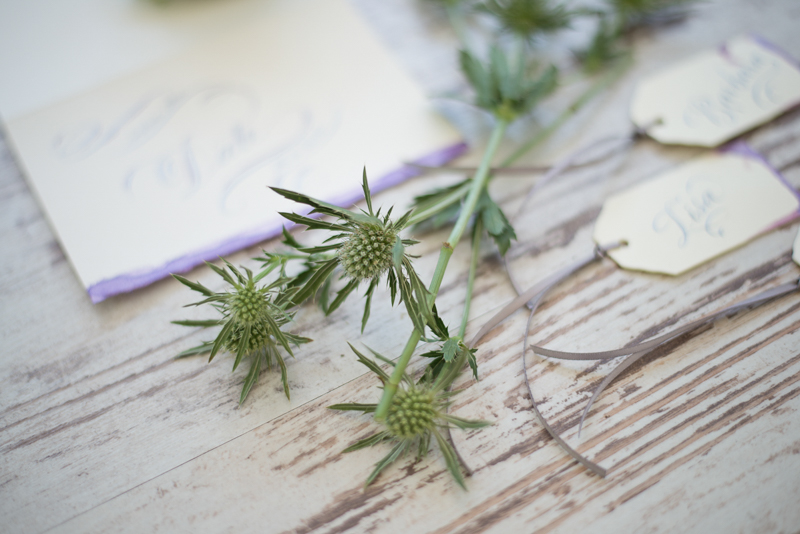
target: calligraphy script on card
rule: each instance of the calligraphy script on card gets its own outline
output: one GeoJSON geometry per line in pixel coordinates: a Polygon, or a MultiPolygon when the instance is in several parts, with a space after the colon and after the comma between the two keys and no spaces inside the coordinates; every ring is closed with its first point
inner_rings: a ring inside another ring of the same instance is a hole
{"type": "Polygon", "coordinates": [[[265,13],[254,22],[203,47],[56,104],[7,121],[11,141],[67,255],[94,302],[127,291],[278,234],[284,222],[277,212],[291,210],[291,202],[271,193],[269,185],[307,192],[332,203],[348,204],[361,199],[360,176],[365,164],[375,191],[393,184],[412,174],[401,162],[427,157],[426,164],[441,164],[465,149],[456,131],[430,109],[426,98],[394,62],[347,3],[341,0],[274,0],[262,6],[265,13]]]}
{"type": "Polygon", "coordinates": [[[633,122],[659,142],[713,147],[717,146],[750,129],[771,119],[790,108],[800,103],[800,67],[764,40],[753,36],[744,36],[732,40],[716,50],[701,53],[639,82],[632,99],[630,113],[633,122]]]}
{"type": "Polygon", "coordinates": [[[742,244],[777,225],[797,217],[800,203],[796,194],[767,163],[741,142],[727,150],[703,156],[610,198],[606,201],[595,225],[594,240],[600,245],[621,241],[627,242],[627,246],[609,252],[609,256],[620,266],[627,269],[677,275],[742,244]]]}

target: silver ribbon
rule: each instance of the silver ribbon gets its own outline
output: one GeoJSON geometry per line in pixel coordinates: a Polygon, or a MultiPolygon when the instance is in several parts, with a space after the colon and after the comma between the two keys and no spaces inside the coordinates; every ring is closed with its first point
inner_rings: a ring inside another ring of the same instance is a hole
{"type": "Polygon", "coordinates": [[[479,331],[469,344],[470,347],[476,345],[484,335],[520,308],[527,304],[530,312],[525,331],[522,354],[525,381],[531,400],[533,410],[538,420],[558,444],[572,457],[591,471],[602,477],[606,475],[605,469],[589,460],[569,446],[547,422],[539,410],[535,400],[529,379],[525,355],[529,349],[539,355],[561,359],[582,361],[591,360],[604,360],[627,355],[602,382],[597,388],[584,410],[579,425],[579,436],[584,421],[594,402],[608,385],[624,371],[650,351],[680,336],[723,317],[731,316],[745,309],[756,307],[770,300],[784,296],[800,290],[800,279],[772,288],[677,328],[670,332],[635,345],[613,350],[581,353],[553,350],[536,345],[530,345],[528,339],[533,317],[539,304],[551,289],[582,268],[605,257],[607,251],[624,245],[624,243],[615,243],[608,246],[597,247],[592,255],[581,259],[546,278],[525,291],[518,291],[519,296],[494,315],[479,331]]]}

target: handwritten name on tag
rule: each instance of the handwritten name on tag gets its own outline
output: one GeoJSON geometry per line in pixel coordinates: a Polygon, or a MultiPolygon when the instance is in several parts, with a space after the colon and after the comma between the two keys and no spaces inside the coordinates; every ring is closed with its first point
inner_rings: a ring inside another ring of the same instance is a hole
{"type": "Polygon", "coordinates": [[[608,254],[622,268],[675,275],[680,274],[746,242],[776,225],[799,215],[800,200],[771,167],[743,144],[739,144],[736,151],[717,152],[701,157],[610,198],[606,201],[595,225],[594,240],[601,245],[623,240],[629,244],[608,254]]]}
{"type": "Polygon", "coordinates": [[[730,41],[718,49],[701,53],[640,82],[635,90],[630,109],[631,118],[635,125],[646,130],[651,137],[662,143],[704,146],[717,146],[754,127],[771,119],[800,102],[800,68],[758,37],[744,36],[730,41]]]}
{"type": "Polygon", "coordinates": [[[800,231],[799,231],[796,237],[793,247],[793,259],[799,266],[800,264],[800,231]]]}

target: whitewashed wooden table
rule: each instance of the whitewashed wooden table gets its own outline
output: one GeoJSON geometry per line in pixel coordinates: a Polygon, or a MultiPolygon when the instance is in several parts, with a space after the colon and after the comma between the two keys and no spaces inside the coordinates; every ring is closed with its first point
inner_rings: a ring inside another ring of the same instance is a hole
{"type": "MultiPolygon", "coordinates": [[[[390,468],[366,491],[362,482],[387,449],[378,447],[347,456],[339,452],[374,427],[369,417],[328,411],[328,404],[377,400],[376,380],[356,362],[345,341],[361,341],[386,354],[398,354],[410,328],[402,310],[375,306],[368,329],[359,336],[360,303],[354,299],[328,319],[311,306],[299,312],[297,329],[315,339],[289,363],[292,401],[284,397],[277,371],[265,371],[243,407],[236,406],[245,370],[230,373],[230,358],[173,360],[173,356],[209,335],[169,324],[189,313],[180,308],[193,297],[172,280],[92,306],[78,283],[4,141],[0,140],[0,471],[0,532],[578,532],[800,532],[800,295],[794,294],[679,338],[622,375],[599,400],[580,439],[576,427],[582,406],[613,364],[559,363],[530,356],[535,390],[545,416],[581,451],[610,470],[606,480],[591,475],[562,452],[535,421],[523,383],[520,355],[523,312],[503,324],[479,345],[480,383],[463,376],[454,412],[464,417],[490,419],[496,424],[481,431],[453,433],[459,449],[474,471],[465,493],[452,482],[437,451],[420,463],[409,457],[390,468]]],[[[800,275],[790,253],[798,222],[770,233],[677,279],[622,271],[606,260],[584,270],[548,297],[532,329],[535,342],[566,350],[603,350],[651,336],[800,275]]],[[[634,80],[670,62],[740,33],[756,31],[800,58],[800,4],[794,1],[740,1],[702,3],[687,22],[639,38],[635,66],[613,89],[599,98],[538,152],[542,159],[575,144],[628,128],[626,108],[634,80]]],[[[605,197],[701,152],[643,142],[625,157],[593,169],[571,173],[540,192],[518,227],[520,242],[510,254],[526,285],[590,250],[592,224],[605,197]]],[[[429,69],[412,66],[421,41],[403,40],[403,24],[414,25],[414,8],[397,1],[358,5],[420,80],[433,91],[446,84],[429,69]]],[[[744,137],[796,186],[800,186],[800,109],[744,137]]],[[[514,294],[488,244],[476,282],[471,331],[514,294]]],[[[469,253],[464,246],[456,252],[443,285],[438,309],[449,323],[458,323],[469,253]]],[[[380,204],[404,204],[414,194],[457,177],[420,178],[378,197],[380,204]]],[[[496,180],[492,190],[511,212],[532,178],[496,180]]],[[[415,249],[423,278],[430,278],[443,234],[434,233],[415,249]]],[[[189,276],[213,287],[222,287],[208,269],[198,267],[189,276]]],[[[256,247],[233,256],[234,262],[252,265],[256,247]]],[[[441,27],[420,25],[445,43],[441,27]]]]}

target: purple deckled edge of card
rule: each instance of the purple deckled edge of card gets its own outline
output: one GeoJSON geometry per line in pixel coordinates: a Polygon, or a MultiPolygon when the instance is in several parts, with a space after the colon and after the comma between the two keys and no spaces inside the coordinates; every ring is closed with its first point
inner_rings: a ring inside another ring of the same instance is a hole
{"type": "MultiPolygon", "coordinates": [[[[276,228],[272,227],[238,235],[205,249],[182,256],[158,267],[124,274],[93,284],[86,289],[92,303],[98,303],[112,296],[132,291],[149,285],[174,273],[184,273],[202,263],[240,250],[280,235],[284,225],[288,228],[294,225],[288,222],[276,228]]],[[[420,174],[420,170],[409,165],[405,165],[369,183],[371,191],[376,193],[382,191],[420,174]]],[[[414,163],[427,166],[441,166],[468,151],[468,145],[462,141],[454,145],[433,152],[415,160],[414,163]]],[[[364,197],[360,187],[356,192],[345,194],[338,198],[324,200],[342,206],[353,205],[364,197]]]]}
{"type": "MultiPolygon", "coordinates": [[[[776,169],[758,152],[745,142],[740,140],[736,140],[724,145],[717,150],[721,153],[728,153],[737,154],[760,162],[767,167],[780,182],[800,201],[800,193],[785,178],[780,172],[776,169]]],[[[800,217],[800,208],[796,212],[778,221],[764,230],[762,233],[766,233],[782,226],[800,217]]]]}

